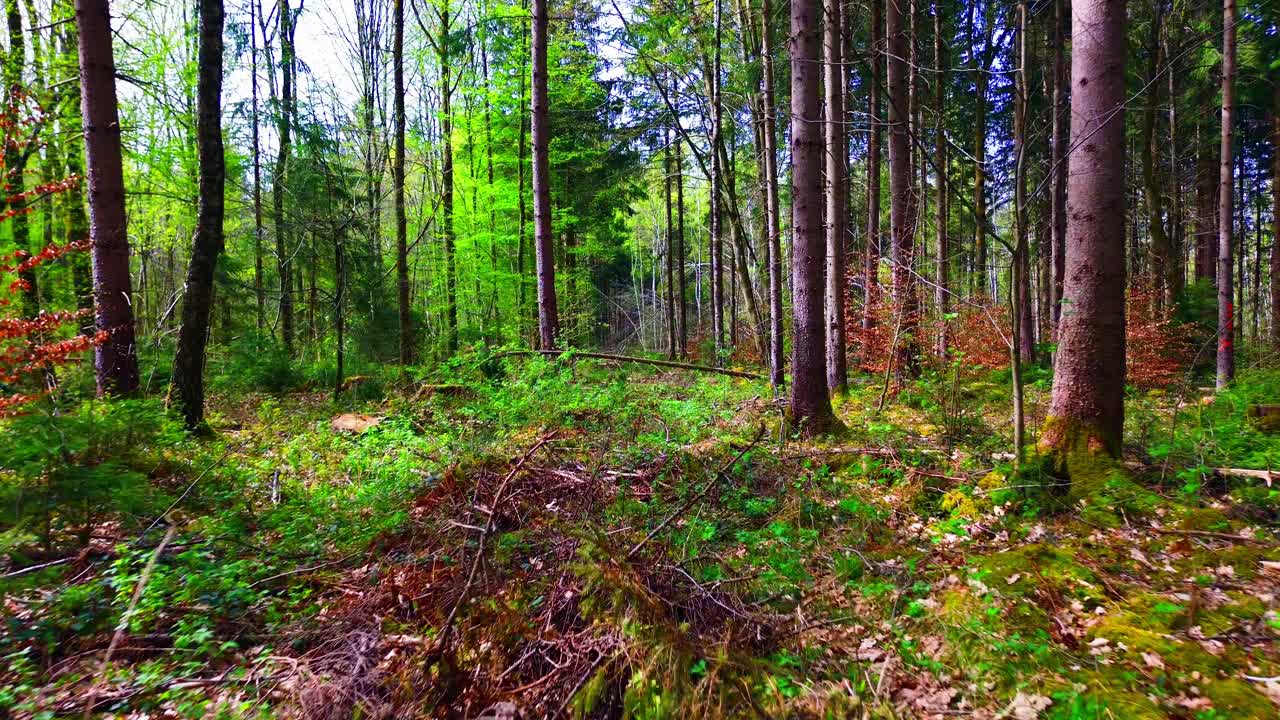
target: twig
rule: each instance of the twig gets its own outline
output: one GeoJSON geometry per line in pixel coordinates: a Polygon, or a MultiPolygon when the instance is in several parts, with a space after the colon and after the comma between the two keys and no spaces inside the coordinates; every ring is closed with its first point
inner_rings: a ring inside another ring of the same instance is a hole
{"type": "Polygon", "coordinates": [[[212,463],[205,468],[200,473],[186,488],[180,496],[176,499],[159,515],[151,522],[139,537],[139,539],[152,529],[185,499],[199,481],[222,462],[236,449],[242,446],[243,442],[239,445],[227,447],[222,454],[212,463]]]}
{"type": "Polygon", "coordinates": [[[99,676],[90,689],[84,712],[84,718],[88,720],[96,703],[96,697],[99,686],[110,662],[111,658],[122,639],[131,617],[147,585],[161,554],[166,546],[176,533],[177,526],[171,524],[150,558],[141,575],[136,586],[129,605],[119,622],[107,649],[99,671],[99,676]]]}
{"type": "Polygon", "coordinates": [[[602,651],[566,695],[564,699],[559,707],[552,717],[558,717],[562,715],[568,707],[576,693],[583,687],[590,678],[592,674],[606,659],[613,659],[615,652],[606,653],[602,651]]]}
{"type": "Polygon", "coordinates": [[[1229,533],[1199,530],[1178,529],[1150,528],[1154,531],[1161,534],[1211,538],[1216,539],[1245,543],[1249,543],[1269,547],[1275,546],[1274,544],[1260,539],[1233,534],[1229,533]]]}
{"type": "Polygon", "coordinates": [[[22,568],[21,569],[0,575],[0,578],[7,579],[19,576],[46,568],[55,566],[71,562],[77,559],[80,555],[76,555],[22,568]]]}
{"type": "Polygon", "coordinates": [[[478,546],[470,567],[466,581],[459,596],[453,605],[438,633],[436,641],[428,656],[435,655],[443,648],[459,610],[468,597],[475,580],[480,564],[484,556],[488,538],[492,532],[497,509],[508,485],[532,456],[555,437],[556,433],[552,432],[544,436],[518,459],[499,485],[490,504],[490,511],[480,536],[478,546]]]}
{"type": "Polygon", "coordinates": [[[687,511],[697,502],[704,498],[717,483],[743,456],[757,445],[765,434],[765,425],[761,424],[754,438],[736,455],[721,468],[707,485],[700,491],[692,496],[674,512],[668,516],[653,529],[627,553],[626,559],[630,559],[654,537],[669,524],[687,511]]]}

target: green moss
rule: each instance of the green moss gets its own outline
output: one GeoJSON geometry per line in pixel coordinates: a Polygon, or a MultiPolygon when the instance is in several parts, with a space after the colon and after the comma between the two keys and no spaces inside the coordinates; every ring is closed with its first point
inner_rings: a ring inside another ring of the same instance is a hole
{"type": "Polygon", "coordinates": [[[1220,717],[1236,720],[1263,720],[1276,718],[1277,708],[1267,697],[1242,680],[1232,678],[1207,682],[1203,692],[1212,700],[1214,708],[1220,717]]]}
{"type": "Polygon", "coordinates": [[[1179,523],[1180,529],[1188,530],[1218,532],[1226,532],[1231,530],[1231,523],[1225,514],[1215,508],[1197,508],[1188,511],[1179,523]]]}
{"type": "Polygon", "coordinates": [[[1197,613],[1196,622],[1207,637],[1223,634],[1241,624],[1259,619],[1266,613],[1266,608],[1258,598],[1238,592],[1230,592],[1232,601],[1218,608],[1197,613]]]}
{"type": "Polygon", "coordinates": [[[1038,585],[1046,585],[1063,594],[1083,600],[1099,600],[1102,596],[1102,586],[1096,575],[1087,567],[1077,562],[1069,551],[1046,544],[1030,544],[975,560],[972,572],[973,577],[1003,595],[1024,596],[1034,594],[1038,585]]]}

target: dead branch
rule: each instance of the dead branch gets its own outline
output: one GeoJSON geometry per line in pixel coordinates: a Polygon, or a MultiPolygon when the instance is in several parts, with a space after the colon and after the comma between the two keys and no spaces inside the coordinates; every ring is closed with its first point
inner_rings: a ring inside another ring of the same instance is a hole
{"type": "Polygon", "coordinates": [[[1229,533],[1199,530],[1179,529],[1151,528],[1154,532],[1159,534],[1209,538],[1242,543],[1259,545],[1266,547],[1274,547],[1276,544],[1263,540],[1229,533]]]}
{"type": "Polygon", "coordinates": [[[666,526],[689,510],[692,506],[703,498],[716,486],[718,482],[744,455],[758,444],[765,434],[765,425],[761,424],[755,436],[748,444],[720,469],[701,491],[692,496],[674,512],[668,516],[653,529],[627,553],[626,558],[629,560],[666,526]]]}

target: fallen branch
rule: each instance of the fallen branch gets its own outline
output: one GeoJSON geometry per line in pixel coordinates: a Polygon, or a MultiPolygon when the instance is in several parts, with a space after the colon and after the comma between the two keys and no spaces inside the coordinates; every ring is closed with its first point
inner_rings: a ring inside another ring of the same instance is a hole
{"type": "Polygon", "coordinates": [[[544,436],[521,456],[503,478],[493,496],[489,509],[467,577],[461,592],[449,612],[436,637],[436,641],[428,655],[433,656],[443,648],[459,610],[468,598],[478,572],[479,566],[485,554],[488,537],[492,534],[494,522],[499,505],[511,480],[518,474],[526,462],[540,449],[554,439],[555,431],[544,436]]]}
{"type": "Polygon", "coordinates": [[[1159,534],[1209,538],[1271,547],[1275,544],[1264,540],[1229,533],[1199,530],[1150,528],[1159,534]]]}
{"type": "Polygon", "coordinates": [[[604,353],[572,351],[544,350],[524,350],[522,351],[508,351],[497,354],[495,358],[511,356],[528,356],[539,355],[547,357],[558,358],[567,352],[573,357],[581,357],[622,362],[627,362],[701,372],[706,372],[741,378],[757,380],[764,380],[764,376],[744,371],[678,362],[604,353]]]}
{"type": "Polygon", "coordinates": [[[626,558],[629,560],[666,526],[689,510],[692,506],[703,498],[716,486],[718,482],[743,456],[758,444],[765,434],[765,427],[762,423],[754,438],[739,452],[719,470],[708,484],[702,490],[690,497],[687,501],[655,527],[627,553],[626,558]]]}

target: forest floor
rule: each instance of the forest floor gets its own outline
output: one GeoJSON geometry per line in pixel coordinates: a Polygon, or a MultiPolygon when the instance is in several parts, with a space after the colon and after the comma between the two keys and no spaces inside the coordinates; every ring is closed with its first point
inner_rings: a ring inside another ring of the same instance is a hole
{"type": "MultiPolygon", "coordinates": [[[[1244,373],[1237,389],[1204,403],[1198,391],[1129,393],[1127,471],[1098,479],[1087,499],[1074,504],[1033,460],[1015,474],[1009,464],[1008,374],[954,369],[931,375],[878,410],[881,378],[860,375],[838,410],[848,431],[814,442],[779,436],[780,410],[763,382],[584,360],[566,364],[520,359],[463,367],[405,390],[371,377],[337,404],[325,393],[229,393],[215,398],[211,438],[193,440],[150,418],[154,403],[122,403],[85,409],[103,439],[81,451],[80,464],[134,474],[134,505],[92,520],[86,549],[68,554],[11,551],[4,591],[0,715],[46,718],[96,712],[122,717],[599,717],[1263,719],[1280,715],[1280,488],[1265,478],[1215,475],[1213,466],[1266,468],[1280,459],[1280,442],[1245,419],[1245,405],[1280,392],[1280,372],[1244,373]]],[[[1032,430],[1048,400],[1044,373],[1030,373],[1032,430]]]]}

